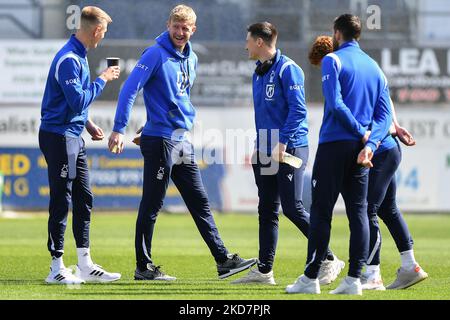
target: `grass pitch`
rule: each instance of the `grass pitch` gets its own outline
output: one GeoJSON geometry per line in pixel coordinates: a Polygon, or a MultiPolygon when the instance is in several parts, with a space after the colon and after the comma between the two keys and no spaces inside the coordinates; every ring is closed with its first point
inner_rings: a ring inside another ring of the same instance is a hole
{"type": "MultiPolygon", "coordinates": [[[[284,293],[285,286],[294,281],[303,270],[306,258],[307,241],[285,217],[280,218],[279,240],[274,269],[277,286],[245,285],[231,285],[229,281],[245,274],[241,273],[224,280],[218,280],[214,261],[189,215],[173,214],[160,214],[156,225],[153,246],[153,257],[155,264],[161,264],[165,272],[178,278],[174,283],[134,281],[134,237],[135,214],[94,214],[92,219],[91,236],[91,251],[94,261],[110,271],[122,273],[122,280],[109,284],[87,284],[77,287],[46,285],[44,280],[48,273],[50,260],[46,247],[47,214],[28,215],[21,218],[0,218],[0,299],[161,299],[165,300],[242,299],[248,300],[259,299],[297,299],[367,299],[371,300],[436,299],[450,300],[450,215],[407,215],[406,220],[414,237],[416,258],[430,277],[423,282],[406,290],[378,292],[364,292],[362,297],[329,295],[329,291],[335,288],[346,273],[347,267],[335,283],[322,288],[322,295],[289,295],[284,293]]],[[[256,257],[258,252],[258,220],[256,215],[215,214],[216,222],[225,244],[231,252],[237,252],[244,257],[256,257]]],[[[386,228],[382,226],[383,239],[381,268],[385,286],[393,281],[400,261],[396,247],[386,228]]],[[[334,215],[331,246],[334,252],[344,261],[348,261],[348,222],[345,215],[334,215]]],[[[76,251],[69,221],[66,236],[64,261],[67,266],[76,264],[76,251]]]]}

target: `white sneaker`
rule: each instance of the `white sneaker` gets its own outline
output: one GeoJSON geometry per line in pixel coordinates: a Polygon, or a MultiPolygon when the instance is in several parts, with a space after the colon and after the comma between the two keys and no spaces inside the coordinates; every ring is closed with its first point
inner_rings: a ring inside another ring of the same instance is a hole
{"type": "Polygon", "coordinates": [[[122,277],[120,273],[112,273],[108,272],[98,265],[94,263],[94,265],[81,268],[78,264],[76,268],[75,275],[81,279],[85,280],[87,282],[101,282],[99,283],[112,282],[118,280],[122,277]]]}
{"type": "Polygon", "coordinates": [[[310,279],[305,276],[306,275],[302,275],[297,278],[297,281],[292,284],[287,286],[286,288],[286,292],[289,293],[293,294],[297,293],[314,294],[319,294],[321,293],[320,289],[319,280],[317,279],[310,279]]]}
{"type": "Polygon", "coordinates": [[[367,273],[362,274],[361,278],[362,290],[378,290],[382,291],[387,289],[385,288],[380,274],[377,272],[367,273]]]}
{"type": "Polygon", "coordinates": [[[362,287],[361,282],[359,278],[355,280],[351,279],[347,276],[342,281],[338,287],[334,290],[330,291],[330,294],[341,294],[358,295],[362,295],[362,287]]]}
{"type": "Polygon", "coordinates": [[[397,276],[394,282],[386,287],[388,290],[397,289],[405,289],[418,283],[428,278],[428,274],[417,264],[411,269],[409,270],[402,269],[404,268],[399,268],[397,272],[397,276]]]}
{"type": "Polygon", "coordinates": [[[58,270],[53,271],[50,267],[50,272],[49,274],[45,280],[46,283],[51,284],[62,284],[71,285],[82,284],[86,282],[82,279],[73,274],[71,269],[63,267],[58,270]]]}
{"type": "Polygon", "coordinates": [[[345,262],[340,260],[334,255],[334,260],[324,260],[319,271],[318,277],[320,286],[321,285],[327,285],[333,282],[338,276],[345,266],[345,262]]]}
{"type": "Polygon", "coordinates": [[[233,284],[237,284],[252,283],[265,284],[272,285],[276,285],[273,274],[273,270],[272,270],[268,273],[265,274],[260,272],[257,268],[254,268],[249,271],[247,275],[241,278],[235,280],[230,283],[233,284]]]}

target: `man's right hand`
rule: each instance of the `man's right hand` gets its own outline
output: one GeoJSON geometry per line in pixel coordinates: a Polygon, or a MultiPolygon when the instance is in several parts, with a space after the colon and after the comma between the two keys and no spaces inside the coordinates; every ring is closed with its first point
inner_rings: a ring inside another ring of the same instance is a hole
{"type": "Polygon", "coordinates": [[[399,127],[396,128],[396,133],[401,142],[407,146],[413,146],[417,143],[416,142],[413,136],[404,128],[399,126],[399,127]]]}
{"type": "Polygon", "coordinates": [[[122,153],[124,146],[123,138],[123,134],[118,133],[113,131],[110,136],[109,139],[108,146],[109,150],[113,153],[119,154],[122,153]]]}
{"type": "Polygon", "coordinates": [[[120,75],[120,68],[119,66],[115,66],[113,67],[109,67],[104,70],[99,77],[106,82],[118,79],[120,75]]]}

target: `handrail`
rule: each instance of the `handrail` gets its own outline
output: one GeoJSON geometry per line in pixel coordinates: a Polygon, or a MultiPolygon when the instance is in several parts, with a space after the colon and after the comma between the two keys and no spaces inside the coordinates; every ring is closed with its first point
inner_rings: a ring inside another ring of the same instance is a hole
{"type": "Polygon", "coordinates": [[[43,38],[43,17],[44,7],[39,1],[35,0],[29,0],[29,3],[12,3],[0,4],[0,9],[7,10],[22,10],[24,9],[29,10],[29,9],[38,11],[38,18],[37,25],[31,28],[22,21],[12,14],[4,13],[0,13],[0,19],[5,19],[11,21],[17,28],[25,33],[32,38],[43,38]]]}

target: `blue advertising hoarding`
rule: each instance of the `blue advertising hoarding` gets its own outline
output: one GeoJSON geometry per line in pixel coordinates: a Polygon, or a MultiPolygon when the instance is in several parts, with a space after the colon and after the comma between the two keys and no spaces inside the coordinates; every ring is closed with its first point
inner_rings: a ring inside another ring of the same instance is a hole
{"type": "MultiPolygon", "coordinates": [[[[91,148],[87,150],[91,185],[94,196],[94,209],[100,209],[137,210],[141,198],[143,177],[143,159],[139,149],[127,149],[120,155],[111,154],[108,150],[91,148]]],[[[0,171],[4,177],[3,195],[2,200],[4,209],[25,210],[47,210],[49,201],[49,191],[47,173],[47,167],[45,159],[38,148],[0,148],[0,171]]],[[[199,162],[203,180],[212,208],[221,211],[223,207],[220,186],[225,174],[223,164],[213,164],[209,165],[199,162]]],[[[171,182],[163,205],[167,208],[173,206],[183,206],[184,202],[175,186],[171,182]]]]}

